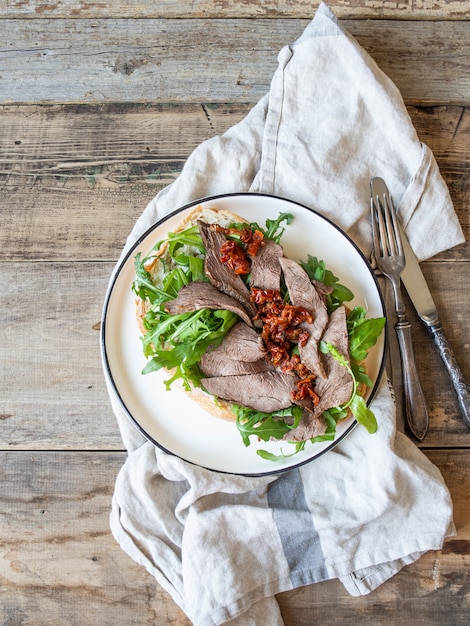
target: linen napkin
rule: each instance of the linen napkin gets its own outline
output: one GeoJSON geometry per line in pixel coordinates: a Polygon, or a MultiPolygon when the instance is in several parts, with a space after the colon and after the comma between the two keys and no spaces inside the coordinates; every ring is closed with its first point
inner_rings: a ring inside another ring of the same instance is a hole
{"type": "MultiPolygon", "coordinates": [[[[110,397],[129,456],[117,477],[110,519],[112,533],[123,549],[164,587],[193,623],[199,626],[229,624],[283,625],[275,593],[337,577],[352,596],[368,593],[427,551],[441,548],[446,537],[454,535],[451,499],[439,471],[408,438],[396,430],[396,414],[392,391],[385,375],[372,407],[380,426],[375,436],[358,427],[334,449],[310,463],[278,475],[255,477],[232,476],[203,469],[161,451],[141,435],[122,411],[110,389],[110,397]]],[[[238,125],[200,145],[188,159],[179,177],[150,202],[130,234],[124,252],[156,219],[193,200],[220,193],[249,191],[278,194],[316,209],[347,232],[367,256],[372,245],[368,217],[369,180],[381,175],[387,182],[412,246],[421,260],[464,241],[448,192],[430,149],[419,141],[398,90],[350,35],[343,30],[328,7],[322,3],[299,40],[281,50],[270,90],[238,125]]]]}

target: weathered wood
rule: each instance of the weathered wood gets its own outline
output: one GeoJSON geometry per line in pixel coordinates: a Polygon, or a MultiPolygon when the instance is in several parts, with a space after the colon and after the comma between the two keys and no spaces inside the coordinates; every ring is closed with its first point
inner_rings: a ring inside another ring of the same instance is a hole
{"type": "MultiPolygon", "coordinates": [[[[51,450],[56,449],[85,450],[123,449],[122,444],[105,388],[99,349],[99,324],[104,296],[112,268],[110,263],[68,262],[0,263],[0,281],[4,294],[0,300],[0,316],[3,328],[0,355],[0,388],[2,425],[0,449],[51,450]]],[[[466,445],[468,434],[462,422],[455,397],[440,359],[417,319],[412,319],[416,354],[431,415],[431,427],[423,445],[445,447],[466,445]]],[[[468,338],[468,322],[470,311],[468,271],[463,263],[435,262],[424,264],[424,269],[441,314],[443,324],[463,370],[470,379],[470,363],[468,338]]]]}
{"type": "MultiPolygon", "coordinates": [[[[39,614],[43,623],[71,624],[83,626],[139,623],[186,626],[190,623],[169,597],[143,568],[133,562],[120,548],[109,531],[108,520],[115,477],[124,461],[125,453],[89,452],[66,453],[10,452],[0,454],[3,479],[0,483],[0,499],[3,504],[0,516],[2,541],[0,567],[1,580],[0,599],[4,624],[37,623],[39,614]]],[[[314,614],[316,623],[326,622],[340,626],[350,622],[394,625],[424,623],[428,626],[444,624],[466,625],[470,609],[466,578],[470,562],[470,504],[466,495],[470,488],[470,460],[466,451],[433,450],[425,452],[442,472],[453,498],[457,536],[446,543],[442,551],[430,552],[398,574],[369,596],[352,599],[338,581],[331,581],[280,594],[278,599],[287,626],[310,626],[314,614]]]]}
{"type": "Polygon", "coordinates": [[[2,330],[0,355],[1,447],[16,449],[123,449],[116,423],[105,388],[100,356],[99,330],[102,306],[112,266],[108,264],[69,263],[60,264],[4,263],[0,265],[2,292],[0,315],[2,330]]]}
{"type": "MultiPolygon", "coordinates": [[[[271,20],[231,19],[123,19],[95,20],[91,19],[11,20],[4,22],[3,43],[0,56],[3,77],[0,102],[32,103],[75,102],[255,102],[268,90],[279,50],[299,37],[309,20],[280,18],[271,20]]],[[[464,21],[419,22],[390,20],[376,20],[373,28],[364,20],[345,20],[344,25],[396,84],[408,103],[432,104],[441,103],[469,104],[470,100],[470,77],[462,68],[470,64],[470,41],[468,37],[468,23],[464,21]]]]}
{"type": "Polygon", "coordinates": [[[125,459],[123,453],[63,453],[15,453],[1,456],[2,466],[0,527],[2,539],[0,550],[0,612],[2,625],[11,626],[30,623],[113,626],[119,624],[171,624],[175,626],[190,626],[189,621],[169,597],[141,567],[136,564],[123,552],[110,533],[108,521],[115,478],[125,459]]]}
{"type": "MultiPolygon", "coordinates": [[[[108,520],[115,478],[126,457],[104,384],[99,347],[99,319],[109,276],[133,223],[155,193],[177,177],[187,157],[198,144],[238,122],[268,89],[279,49],[302,34],[319,1],[173,0],[102,0],[11,0],[0,3],[0,106],[0,154],[0,319],[1,477],[0,486],[0,620],[7,626],[42,623],[79,625],[152,624],[190,626],[190,622],[147,572],[128,558],[110,535],[108,520]]],[[[440,360],[417,317],[411,312],[414,343],[431,417],[431,430],[421,447],[442,472],[453,496],[457,536],[447,542],[442,551],[429,553],[365,598],[351,598],[339,582],[330,581],[279,595],[286,626],[309,626],[314,623],[431,626],[469,623],[468,573],[470,565],[470,485],[469,434],[462,424],[454,395],[440,360]]],[[[421,140],[432,148],[449,188],[465,234],[470,241],[470,107],[470,77],[469,0],[390,2],[383,0],[331,0],[330,7],[401,90],[421,140]]],[[[469,242],[422,265],[462,370],[470,377],[468,321],[470,315],[468,266],[469,242]]]]}
{"type": "MultiPolygon", "coordinates": [[[[11,0],[0,7],[0,17],[9,18],[21,17],[28,18],[108,18],[112,17],[131,18],[185,18],[190,17],[207,18],[235,18],[239,17],[266,18],[286,17],[307,18],[311,16],[319,2],[308,0],[263,0],[263,2],[247,2],[243,0],[193,0],[190,4],[177,0],[160,0],[156,3],[143,0],[122,1],[107,0],[97,3],[93,0],[63,0],[54,4],[48,0],[11,0]]],[[[421,2],[392,3],[385,0],[376,0],[372,3],[365,0],[328,0],[329,6],[339,18],[349,17],[373,19],[380,18],[409,19],[469,19],[470,12],[467,0],[454,1],[436,0],[431,3],[421,2]]]]}
{"type": "MultiPolygon", "coordinates": [[[[0,109],[0,192],[2,196],[2,227],[0,231],[0,260],[50,259],[115,260],[135,220],[155,194],[178,176],[186,159],[197,145],[216,134],[220,134],[241,120],[250,111],[251,105],[234,104],[186,105],[161,105],[5,106],[0,109]]],[[[470,241],[470,180],[468,176],[470,161],[470,110],[459,107],[410,107],[408,109],[419,136],[433,151],[449,188],[464,232],[470,241]]],[[[440,259],[466,259],[467,244],[440,255],[440,259]]]]}

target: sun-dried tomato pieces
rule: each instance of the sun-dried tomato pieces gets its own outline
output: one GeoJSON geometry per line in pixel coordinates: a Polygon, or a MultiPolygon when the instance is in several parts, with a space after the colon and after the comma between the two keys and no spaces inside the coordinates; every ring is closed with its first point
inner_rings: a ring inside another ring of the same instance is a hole
{"type": "Polygon", "coordinates": [[[244,227],[240,229],[234,228],[225,228],[220,226],[216,226],[217,231],[222,232],[227,235],[236,235],[239,239],[239,244],[234,240],[228,240],[221,246],[220,255],[220,261],[232,269],[239,275],[246,275],[250,273],[251,266],[247,256],[253,257],[256,255],[259,248],[263,244],[264,234],[258,230],[253,231],[249,227],[244,227]]]}
{"type": "Polygon", "coordinates": [[[237,275],[245,275],[249,273],[251,268],[248,260],[246,257],[246,251],[234,241],[228,240],[220,247],[220,261],[232,269],[237,275]]]}
{"type": "Polygon", "coordinates": [[[298,344],[302,347],[308,341],[309,332],[299,326],[305,321],[312,323],[313,317],[309,311],[302,307],[297,307],[284,302],[280,290],[264,290],[256,288],[251,288],[251,299],[257,306],[257,319],[262,322],[262,332],[261,336],[266,346],[271,359],[274,365],[284,371],[295,371],[301,378],[311,372],[301,364],[299,355],[292,354],[293,345],[298,344]]]}
{"type": "MultiPolygon", "coordinates": [[[[254,287],[251,290],[251,299],[255,304],[260,305],[266,305],[264,304],[272,305],[275,303],[283,303],[283,299],[279,290],[265,290],[254,287]]],[[[280,307],[276,310],[280,311],[280,307]]]]}
{"type": "Polygon", "coordinates": [[[245,242],[246,244],[247,254],[252,257],[256,256],[259,248],[264,242],[264,235],[260,230],[255,230],[251,235],[245,242]]]}
{"type": "Polygon", "coordinates": [[[311,374],[296,382],[296,390],[292,392],[292,400],[296,402],[300,401],[311,400],[314,406],[318,405],[319,398],[314,389],[315,375],[311,374]]]}
{"type": "Polygon", "coordinates": [[[259,247],[264,244],[264,234],[258,230],[253,231],[250,227],[242,227],[241,229],[235,228],[227,228],[217,225],[215,229],[219,232],[222,232],[227,235],[235,235],[239,240],[242,245],[242,247],[248,256],[253,257],[257,254],[259,247]]]}

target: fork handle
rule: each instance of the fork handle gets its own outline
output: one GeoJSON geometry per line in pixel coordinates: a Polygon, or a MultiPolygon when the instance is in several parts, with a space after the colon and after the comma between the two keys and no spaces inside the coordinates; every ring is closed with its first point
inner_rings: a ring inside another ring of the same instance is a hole
{"type": "Polygon", "coordinates": [[[427,327],[445,365],[452,381],[458,400],[460,409],[466,426],[470,429],[470,386],[459,366],[448,340],[442,329],[439,319],[437,322],[427,324],[427,327]]]}
{"type": "Polygon", "coordinates": [[[425,398],[422,389],[415,360],[412,341],[411,325],[404,314],[397,314],[398,321],[395,326],[399,344],[402,364],[403,387],[405,412],[406,421],[412,433],[419,441],[423,440],[428,428],[429,421],[425,398]]]}

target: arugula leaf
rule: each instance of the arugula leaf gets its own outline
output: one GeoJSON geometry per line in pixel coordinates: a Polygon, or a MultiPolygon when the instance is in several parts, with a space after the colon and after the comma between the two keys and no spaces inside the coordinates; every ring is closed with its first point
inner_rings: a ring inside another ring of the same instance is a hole
{"type": "Polygon", "coordinates": [[[250,436],[254,435],[260,439],[268,442],[271,438],[278,439],[283,439],[284,435],[297,426],[300,421],[302,415],[302,411],[301,407],[294,405],[286,409],[270,413],[260,412],[241,405],[233,405],[232,409],[236,417],[236,424],[246,447],[250,445],[250,436]],[[287,418],[291,423],[286,423],[285,418],[287,418]]]}
{"type": "MultiPolygon", "coordinates": [[[[307,441],[287,441],[288,444],[295,446],[294,452],[282,452],[277,455],[263,449],[259,449],[256,451],[258,455],[264,459],[272,461],[276,461],[291,457],[304,450],[307,443],[307,441]]],[[[327,425],[326,431],[321,435],[314,437],[309,440],[311,443],[315,443],[334,440],[336,431],[336,421],[326,410],[323,415],[327,425]]]]}
{"type": "Polygon", "coordinates": [[[135,265],[136,279],[133,283],[132,288],[138,297],[145,301],[147,298],[152,304],[158,299],[159,301],[172,299],[163,290],[156,287],[152,281],[150,273],[144,268],[145,259],[141,259],[141,253],[138,253],[135,258],[135,265]]]}
{"type": "Polygon", "coordinates": [[[349,407],[357,422],[366,428],[369,433],[372,434],[376,432],[378,427],[377,421],[373,412],[367,405],[363,397],[357,394],[352,397],[349,407]]]}
{"type": "Polygon", "coordinates": [[[173,259],[178,256],[183,248],[188,247],[193,248],[198,252],[202,254],[204,253],[205,249],[199,230],[198,226],[194,225],[180,232],[169,232],[167,241],[169,247],[168,252],[173,259]]]}
{"type": "Polygon", "coordinates": [[[250,445],[249,435],[254,435],[264,441],[268,441],[272,438],[280,440],[290,430],[283,420],[275,420],[272,415],[267,414],[263,418],[261,422],[257,416],[254,416],[250,419],[242,422],[237,419],[237,426],[246,447],[250,445]]]}
{"type": "Polygon", "coordinates": [[[248,226],[253,231],[257,230],[263,233],[264,237],[279,243],[285,228],[280,225],[286,221],[286,225],[290,224],[295,217],[289,213],[281,213],[276,220],[266,219],[265,228],[261,227],[258,223],[254,222],[248,224],[243,222],[241,223],[231,223],[229,227],[240,230],[248,226]]]}
{"type": "Polygon", "coordinates": [[[291,457],[297,454],[305,448],[306,441],[299,442],[289,442],[290,444],[295,446],[295,451],[288,453],[282,453],[277,455],[270,452],[259,448],[256,452],[260,457],[266,460],[272,461],[276,461],[283,460],[287,458],[291,457]]]}
{"type": "Polygon", "coordinates": [[[311,279],[320,282],[333,289],[331,293],[326,296],[326,301],[328,312],[330,313],[344,302],[352,300],[355,296],[350,289],[339,283],[339,278],[335,276],[331,270],[328,270],[323,260],[319,260],[314,256],[308,255],[307,262],[300,262],[301,266],[311,279]]]}
{"type": "Polygon", "coordinates": [[[267,219],[266,222],[266,226],[265,237],[279,243],[283,233],[285,232],[285,227],[281,227],[282,222],[286,221],[286,225],[289,225],[293,219],[293,215],[289,213],[281,213],[277,219],[273,220],[267,219]]]}
{"type": "Polygon", "coordinates": [[[198,362],[209,347],[216,347],[220,344],[228,330],[238,321],[238,317],[235,313],[225,310],[202,309],[198,311],[176,315],[162,313],[157,318],[154,325],[141,339],[143,344],[145,356],[151,358],[142,373],[146,374],[157,370],[163,367],[169,370],[175,369],[176,373],[166,384],[168,389],[177,378],[182,378],[186,388],[190,381],[199,385],[200,379],[198,371],[190,369],[198,362]]]}
{"type": "Polygon", "coordinates": [[[344,409],[349,408],[358,423],[366,427],[369,433],[375,433],[378,427],[374,413],[368,407],[363,397],[357,393],[358,386],[358,382],[355,377],[349,361],[330,343],[320,342],[320,348],[322,352],[327,352],[342,366],[346,367],[353,380],[353,390],[350,399],[340,408],[344,409]]]}
{"type": "Polygon", "coordinates": [[[369,376],[367,375],[365,366],[359,363],[351,362],[350,365],[354,376],[356,380],[359,384],[368,386],[372,388],[373,384],[369,376]]]}
{"type": "Polygon", "coordinates": [[[365,318],[356,319],[355,323],[350,327],[349,334],[349,344],[351,359],[355,361],[363,361],[367,356],[369,349],[375,344],[383,329],[385,324],[385,317],[365,319],[365,318]]]}

